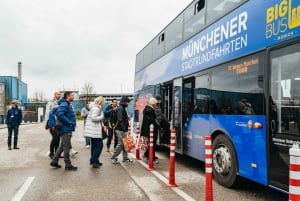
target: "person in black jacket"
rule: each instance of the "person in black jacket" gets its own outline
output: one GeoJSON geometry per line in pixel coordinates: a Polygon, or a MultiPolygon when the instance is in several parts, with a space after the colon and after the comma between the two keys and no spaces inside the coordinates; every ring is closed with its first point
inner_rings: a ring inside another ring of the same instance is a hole
{"type": "Polygon", "coordinates": [[[123,142],[123,138],[125,138],[126,137],[128,133],[129,121],[129,117],[125,108],[127,107],[130,102],[130,100],[127,96],[123,96],[120,101],[119,106],[119,107],[117,110],[117,115],[118,121],[117,126],[115,130],[115,135],[117,136],[118,142],[118,143],[111,158],[112,163],[116,164],[117,162],[118,164],[118,160],[117,158],[119,154],[123,151],[123,162],[132,162],[132,160],[128,158],[127,153],[124,147],[123,142]]]}
{"type": "MultiPolygon", "coordinates": [[[[143,118],[142,122],[140,135],[143,136],[147,137],[149,140],[150,136],[150,125],[152,124],[154,127],[154,142],[156,142],[158,124],[156,120],[156,115],[155,111],[157,108],[157,100],[153,97],[149,99],[148,104],[149,105],[146,105],[143,111],[143,118]]],[[[145,157],[148,161],[149,153],[149,145],[148,148],[144,154],[144,159],[145,157]]],[[[154,143],[154,153],[153,158],[155,163],[157,163],[157,159],[155,156],[156,143],[154,143]]]]}
{"type": "Polygon", "coordinates": [[[13,149],[19,149],[19,147],[17,145],[18,141],[18,137],[19,125],[21,124],[22,120],[22,113],[21,109],[18,108],[18,102],[15,100],[14,99],[11,103],[11,108],[8,110],[6,120],[8,131],[8,150],[11,150],[12,136],[13,131],[14,133],[14,144],[13,149]]]}
{"type": "Polygon", "coordinates": [[[107,150],[105,151],[109,152],[110,147],[112,138],[114,137],[114,148],[116,148],[118,140],[115,134],[115,127],[117,127],[111,124],[113,123],[110,123],[110,119],[112,112],[117,111],[118,105],[117,98],[116,100],[115,98],[111,100],[111,104],[105,108],[104,112],[105,122],[106,125],[108,129],[108,134],[106,146],[107,146],[107,150]]]}

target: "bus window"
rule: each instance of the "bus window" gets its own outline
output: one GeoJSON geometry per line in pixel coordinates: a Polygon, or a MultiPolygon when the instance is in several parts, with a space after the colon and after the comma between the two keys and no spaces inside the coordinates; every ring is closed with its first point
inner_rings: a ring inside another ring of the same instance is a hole
{"type": "Polygon", "coordinates": [[[178,44],[182,42],[182,35],[183,19],[183,15],[181,14],[166,28],[165,33],[165,50],[166,52],[172,49],[178,45],[178,44]]]}
{"type": "Polygon", "coordinates": [[[224,1],[216,0],[210,0],[208,1],[207,2],[207,24],[211,23],[220,17],[224,15],[237,6],[244,0],[222,0],[224,1]]]}
{"type": "Polygon", "coordinates": [[[219,68],[214,68],[212,71],[211,98],[214,102],[210,104],[217,108],[214,110],[208,113],[220,114],[218,113],[226,114],[249,115],[260,115],[264,114],[263,95],[263,84],[260,82],[263,82],[263,56],[264,55],[260,54],[252,56],[246,57],[224,65],[219,68]]]}
{"type": "Polygon", "coordinates": [[[192,4],[184,11],[183,15],[184,20],[183,35],[184,39],[187,39],[193,35],[198,32],[205,27],[205,9],[203,8],[202,9],[198,10],[202,5],[205,6],[204,0],[200,0],[196,3],[192,4]],[[203,2],[201,5],[200,1],[201,3],[203,1],[203,2]]]}

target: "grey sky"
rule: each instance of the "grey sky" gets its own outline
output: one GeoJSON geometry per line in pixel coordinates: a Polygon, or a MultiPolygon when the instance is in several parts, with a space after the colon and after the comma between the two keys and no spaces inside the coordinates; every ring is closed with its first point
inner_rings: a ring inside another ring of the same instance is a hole
{"type": "Polygon", "coordinates": [[[192,0],[126,0],[122,1],[102,0],[29,0],[24,1],[16,0],[0,0],[0,75],[8,75],[17,76],[17,64],[20,60],[23,64],[23,81],[28,84],[28,96],[32,97],[35,92],[42,91],[46,97],[50,98],[55,90],[62,89],[82,89],[85,82],[92,82],[97,93],[114,93],[127,92],[133,92],[135,56],[147,43],[189,4],[192,0]]]}

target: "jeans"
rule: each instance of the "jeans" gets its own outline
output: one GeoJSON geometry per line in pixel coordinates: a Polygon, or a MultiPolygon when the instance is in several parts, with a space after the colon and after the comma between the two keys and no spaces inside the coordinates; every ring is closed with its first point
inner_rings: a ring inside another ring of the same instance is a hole
{"type": "Polygon", "coordinates": [[[86,146],[91,145],[91,138],[89,137],[85,137],[85,140],[86,146]]]}
{"type": "Polygon", "coordinates": [[[106,144],[107,148],[110,148],[111,142],[114,135],[114,148],[116,148],[118,141],[116,134],[115,136],[115,131],[113,129],[109,128],[108,129],[108,133],[107,142],[106,144]]]}
{"type": "Polygon", "coordinates": [[[118,141],[116,148],[115,147],[114,152],[112,158],[112,159],[116,159],[119,154],[120,154],[122,150],[123,152],[123,161],[125,161],[128,157],[127,158],[127,153],[124,147],[123,142],[123,138],[127,137],[126,136],[125,132],[124,131],[116,130],[115,129],[115,133],[117,137],[118,141]]]}
{"type": "Polygon", "coordinates": [[[99,159],[101,153],[103,148],[103,140],[100,138],[91,138],[91,153],[90,164],[98,164],[100,162],[99,159]]]}
{"type": "Polygon", "coordinates": [[[50,155],[54,156],[54,154],[57,150],[59,146],[60,138],[60,137],[57,131],[52,129],[50,129],[50,132],[52,136],[52,139],[50,145],[50,155]]]}
{"type": "Polygon", "coordinates": [[[11,147],[12,139],[12,134],[14,131],[14,147],[17,147],[18,137],[18,133],[19,125],[12,125],[8,124],[7,126],[8,130],[8,146],[11,147]]]}
{"type": "Polygon", "coordinates": [[[53,162],[58,164],[59,158],[62,152],[64,153],[64,157],[65,167],[68,167],[72,166],[69,153],[70,151],[71,145],[71,141],[72,133],[66,133],[62,134],[60,138],[61,138],[61,142],[59,146],[57,152],[56,150],[55,155],[52,161],[53,162]]]}

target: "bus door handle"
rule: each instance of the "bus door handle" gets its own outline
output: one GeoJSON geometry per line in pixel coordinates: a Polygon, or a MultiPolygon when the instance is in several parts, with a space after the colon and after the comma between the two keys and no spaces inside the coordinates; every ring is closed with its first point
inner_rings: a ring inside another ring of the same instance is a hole
{"type": "Polygon", "coordinates": [[[276,129],[276,124],[275,120],[272,120],[271,123],[271,132],[274,133],[275,133],[276,129]]]}

